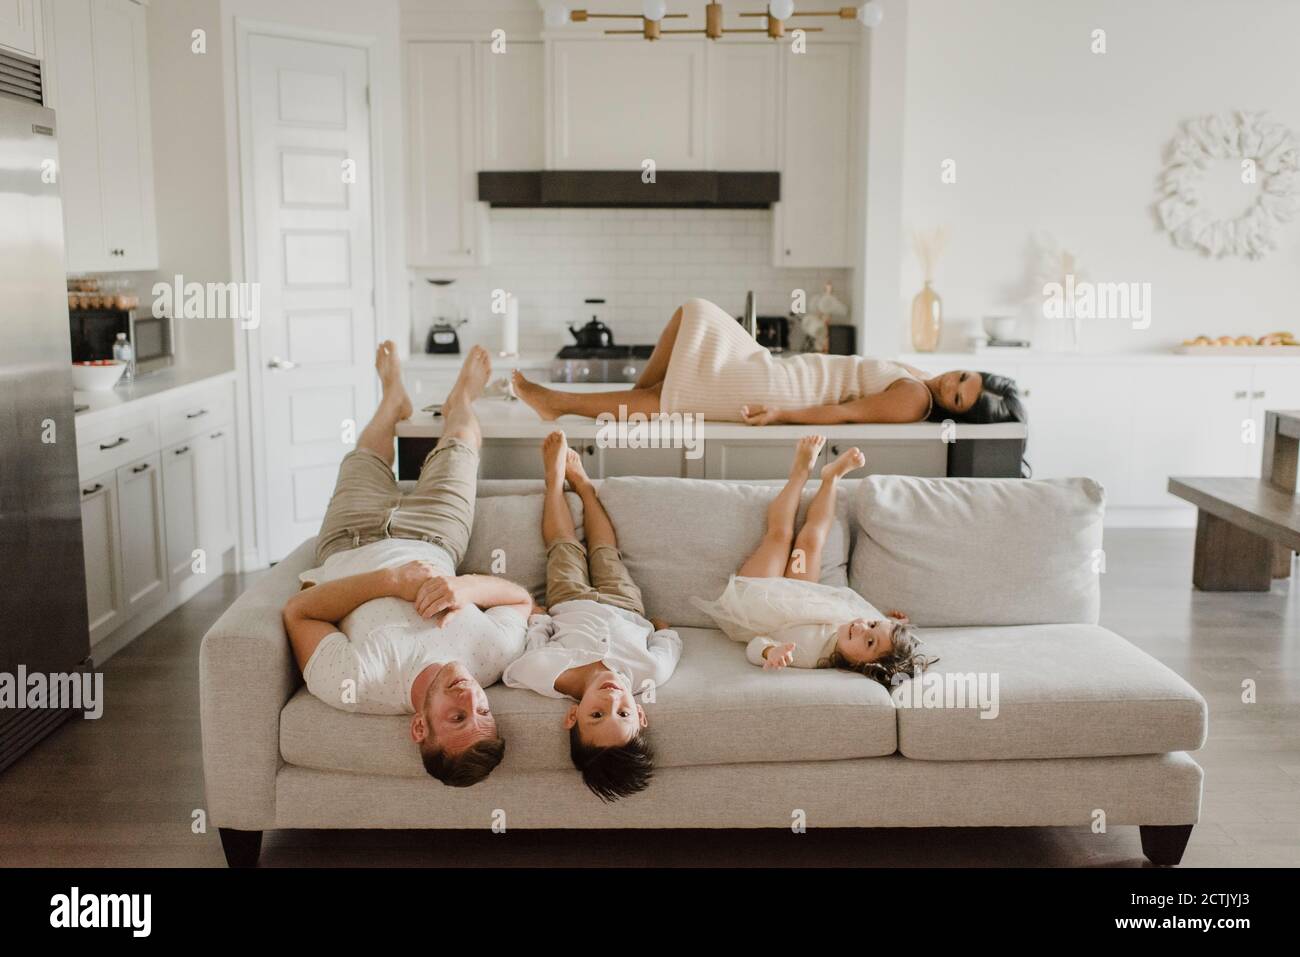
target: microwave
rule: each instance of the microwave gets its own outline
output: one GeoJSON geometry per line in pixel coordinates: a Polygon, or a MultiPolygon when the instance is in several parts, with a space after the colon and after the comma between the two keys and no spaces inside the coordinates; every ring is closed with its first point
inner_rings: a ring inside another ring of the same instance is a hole
{"type": "Polygon", "coordinates": [[[150,313],[138,314],[133,310],[105,309],[75,309],[69,311],[72,354],[72,361],[78,362],[113,358],[113,344],[119,333],[125,333],[133,349],[135,372],[138,376],[170,367],[174,361],[173,320],[169,317],[155,317],[150,313]]]}

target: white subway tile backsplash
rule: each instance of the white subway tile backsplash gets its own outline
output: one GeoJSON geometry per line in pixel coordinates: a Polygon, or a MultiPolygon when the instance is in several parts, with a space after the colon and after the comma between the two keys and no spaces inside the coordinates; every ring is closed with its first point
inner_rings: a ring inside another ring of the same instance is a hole
{"type": "Polygon", "coordinates": [[[425,278],[453,278],[455,282],[448,290],[471,320],[459,333],[464,347],[479,343],[493,351],[500,346],[500,318],[490,312],[493,290],[504,289],[519,297],[520,347],[524,352],[553,351],[565,340],[565,324],[582,324],[588,317],[582,300],[591,297],[606,298],[605,316],[619,344],[652,343],[678,304],[694,295],[712,300],[735,314],[742,312],[746,290],[754,290],[761,314],[787,314],[793,289],[805,289],[811,299],[828,280],[847,303],[849,271],[841,269],[784,269],[771,266],[772,218],[770,211],[728,210],[574,210],[514,209],[490,211],[488,216],[492,263],[485,268],[414,271],[412,287],[413,343],[422,343],[433,314],[433,290],[425,278]]]}

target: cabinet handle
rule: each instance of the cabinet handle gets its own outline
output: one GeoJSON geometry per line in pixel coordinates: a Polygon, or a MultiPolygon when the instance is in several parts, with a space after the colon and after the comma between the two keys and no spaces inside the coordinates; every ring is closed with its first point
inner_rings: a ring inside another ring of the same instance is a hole
{"type": "Polygon", "coordinates": [[[1029,389],[1025,389],[1022,395],[1026,398],[1030,397],[1033,391],[1029,389]]]}
{"type": "Polygon", "coordinates": [[[596,450],[594,445],[587,445],[584,449],[584,454],[591,456],[595,454],[596,450]]]}
{"type": "Polygon", "coordinates": [[[224,431],[219,431],[211,434],[210,437],[212,439],[216,439],[221,437],[224,435],[224,431]]]}
{"type": "Polygon", "coordinates": [[[1238,390],[1234,392],[1234,398],[1239,400],[1247,398],[1248,392],[1244,390],[1238,390]]]}
{"type": "Polygon", "coordinates": [[[792,253],[791,249],[786,247],[785,252],[785,256],[789,257],[792,253]]]}
{"type": "Polygon", "coordinates": [[[208,409],[201,409],[192,413],[187,413],[186,416],[187,419],[195,419],[208,414],[208,409]]]}
{"type": "Polygon", "coordinates": [[[182,455],[190,451],[190,447],[187,445],[174,450],[174,455],[182,455]]]}
{"type": "Polygon", "coordinates": [[[147,471],[150,467],[149,463],[143,463],[139,465],[132,468],[132,474],[138,474],[147,471]]]}
{"type": "Polygon", "coordinates": [[[106,444],[100,444],[99,448],[104,451],[119,447],[129,442],[129,438],[125,437],[120,437],[112,443],[106,444]]]}
{"type": "Polygon", "coordinates": [[[90,488],[83,489],[82,492],[83,496],[87,496],[92,495],[102,490],[104,486],[100,483],[97,483],[90,488]]]}
{"type": "Polygon", "coordinates": [[[1256,399],[1262,399],[1266,397],[1266,390],[1258,390],[1253,392],[1252,397],[1256,399]]]}
{"type": "Polygon", "coordinates": [[[840,454],[840,446],[833,444],[830,448],[831,454],[837,456],[840,454]]]}

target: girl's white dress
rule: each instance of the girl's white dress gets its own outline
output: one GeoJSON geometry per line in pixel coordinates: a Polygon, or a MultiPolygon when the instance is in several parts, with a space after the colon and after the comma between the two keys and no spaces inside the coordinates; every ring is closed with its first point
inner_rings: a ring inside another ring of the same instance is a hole
{"type": "Polygon", "coordinates": [[[751,663],[762,666],[762,651],[775,644],[794,643],[793,667],[816,668],[834,649],[836,631],[840,624],[859,618],[874,620],[886,617],[868,601],[852,589],[786,578],[753,578],[733,575],[716,602],[693,598],[692,603],[711,616],[721,630],[734,640],[746,643],[746,656],[751,663]]]}

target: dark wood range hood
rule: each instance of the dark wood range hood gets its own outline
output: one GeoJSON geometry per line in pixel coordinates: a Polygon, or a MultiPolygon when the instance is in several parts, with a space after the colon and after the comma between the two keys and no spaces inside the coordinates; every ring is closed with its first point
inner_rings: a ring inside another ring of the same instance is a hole
{"type": "Polygon", "coordinates": [[[487,171],[478,173],[478,199],[498,208],[649,208],[756,209],[767,208],[780,199],[780,172],[658,171],[654,183],[643,183],[641,171],[591,171],[543,170],[539,171],[487,171]]]}

